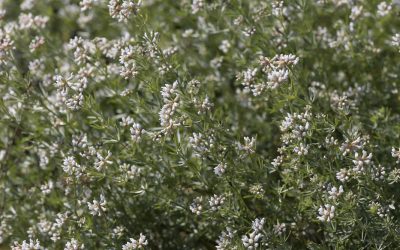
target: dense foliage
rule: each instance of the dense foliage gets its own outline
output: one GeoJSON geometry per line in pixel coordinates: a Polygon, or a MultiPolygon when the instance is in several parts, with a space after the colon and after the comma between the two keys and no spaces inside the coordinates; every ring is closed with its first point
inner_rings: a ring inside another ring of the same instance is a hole
{"type": "Polygon", "coordinates": [[[239,0],[1,0],[0,5],[0,225],[0,245],[18,249],[314,249],[396,249],[400,248],[400,68],[400,1],[364,0],[289,0],[285,1],[239,0]]]}

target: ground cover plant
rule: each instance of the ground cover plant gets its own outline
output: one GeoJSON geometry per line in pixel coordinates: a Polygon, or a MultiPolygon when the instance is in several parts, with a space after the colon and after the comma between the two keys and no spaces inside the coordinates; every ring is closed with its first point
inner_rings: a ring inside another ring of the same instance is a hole
{"type": "Polygon", "coordinates": [[[239,0],[1,0],[0,5],[0,239],[0,248],[11,249],[278,249],[399,249],[400,243],[400,1],[362,0],[291,0],[285,1],[239,0]]]}

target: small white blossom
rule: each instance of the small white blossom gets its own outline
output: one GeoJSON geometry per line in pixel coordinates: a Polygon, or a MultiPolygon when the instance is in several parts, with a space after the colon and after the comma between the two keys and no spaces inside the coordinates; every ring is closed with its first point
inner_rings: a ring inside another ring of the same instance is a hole
{"type": "Polygon", "coordinates": [[[131,137],[134,142],[138,142],[142,139],[141,138],[143,132],[143,129],[142,129],[140,124],[136,123],[133,123],[130,129],[131,137]]]}
{"type": "Polygon", "coordinates": [[[41,247],[39,240],[34,240],[30,239],[29,242],[29,243],[24,240],[20,245],[18,242],[14,242],[13,245],[12,247],[11,245],[11,250],[38,250],[42,249],[42,245],[41,247]]]}
{"type": "Polygon", "coordinates": [[[258,232],[263,230],[263,229],[265,222],[265,218],[260,218],[262,219],[256,218],[252,223],[252,228],[253,230],[258,232]]]}
{"type": "Polygon", "coordinates": [[[130,165],[126,163],[125,163],[121,165],[120,164],[120,169],[122,173],[124,173],[127,179],[134,179],[139,176],[142,170],[142,169],[134,165],[130,165]]]}
{"type": "Polygon", "coordinates": [[[191,7],[192,11],[192,14],[196,14],[198,12],[202,9],[203,9],[205,5],[205,1],[203,0],[193,0],[192,3],[191,7]]]}
{"type": "Polygon", "coordinates": [[[96,170],[100,171],[105,167],[113,163],[110,159],[112,155],[112,154],[109,150],[104,158],[98,151],[96,156],[97,156],[96,160],[94,164],[94,166],[96,169],[96,170]]]}
{"type": "Polygon", "coordinates": [[[351,141],[347,138],[346,137],[346,141],[340,146],[340,151],[343,152],[343,156],[346,156],[348,153],[355,152],[360,149],[362,149],[365,143],[363,141],[361,137],[357,137],[356,139],[351,141]]]}
{"type": "Polygon", "coordinates": [[[34,52],[45,43],[45,40],[43,36],[36,36],[31,42],[29,46],[30,52],[34,52]]]}
{"type": "Polygon", "coordinates": [[[231,48],[231,44],[230,44],[229,40],[223,40],[219,46],[218,48],[224,53],[228,53],[229,49],[231,48]]]}
{"type": "Polygon", "coordinates": [[[281,156],[277,156],[271,163],[275,168],[281,165],[283,161],[283,157],[281,156]]]}
{"type": "Polygon", "coordinates": [[[319,216],[317,216],[317,219],[323,222],[329,222],[334,218],[335,214],[335,206],[329,204],[325,204],[327,205],[321,206],[318,210],[319,216]]]}
{"type": "Polygon", "coordinates": [[[283,6],[284,2],[282,1],[276,1],[272,2],[272,14],[275,16],[280,16],[282,14],[283,10],[283,6]]]}
{"type": "Polygon", "coordinates": [[[84,244],[79,244],[79,243],[76,239],[72,238],[71,240],[67,242],[64,248],[64,250],[83,250],[84,248],[84,244]]]}
{"type": "Polygon", "coordinates": [[[120,22],[127,22],[129,18],[132,14],[136,15],[138,13],[142,3],[142,1],[140,0],[137,3],[133,0],[110,0],[108,5],[109,11],[111,17],[118,20],[120,22]]]}
{"type": "Polygon", "coordinates": [[[226,230],[227,231],[223,231],[216,242],[217,243],[216,248],[218,250],[228,250],[230,249],[229,246],[231,244],[234,237],[234,233],[235,233],[231,228],[227,227],[226,230]]]}
{"type": "Polygon", "coordinates": [[[396,161],[396,163],[400,163],[400,148],[397,150],[393,147],[391,151],[391,153],[392,157],[397,158],[396,161]]]}
{"type": "Polygon", "coordinates": [[[122,246],[122,250],[128,250],[141,249],[148,245],[148,239],[147,241],[146,236],[141,233],[138,240],[136,240],[132,238],[130,238],[130,242],[128,242],[124,245],[122,246]]]}
{"type": "Polygon", "coordinates": [[[285,69],[280,69],[276,70],[269,72],[267,77],[268,79],[267,84],[269,89],[275,89],[282,85],[283,83],[287,82],[289,74],[287,70],[285,69]]]}
{"type": "Polygon", "coordinates": [[[52,180],[49,180],[48,182],[42,185],[41,186],[40,188],[43,194],[49,194],[52,190],[54,188],[54,184],[52,180]]]}
{"type": "Polygon", "coordinates": [[[285,233],[286,231],[286,224],[284,223],[279,223],[275,225],[274,226],[273,230],[275,234],[279,236],[285,233]]]}
{"type": "Polygon", "coordinates": [[[107,211],[106,204],[107,206],[107,203],[105,199],[104,195],[100,195],[100,199],[99,201],[95,199],[94,199],[92,203],[91,202],[87,202],[87,203],[89,210],[90,214],[94,215],[95,216],[100,216],[103,212],[107,211]]]}
{"type": "Polygon", "coordinates": [[[82,12],[87,11],[85,10],[90,10],[95,4],[98,0],[81,0],[81,2],[79,4],[82,12]]]}
{"type": "Polygon", "coordinates": [[[300,143],[300,145],[295,147],[293,150],[293,152],[299,155],[300,156],[307,155],[308,153],[308,148],[309,148],[308,146],[303,144],[304,143],[300,143]]]}
{"type": "Polygon", "coordinates": [[[243,145],[239,143],[239,150],[243,151],[247,154],[251,154],[255,153],[256,141],[256,140],[253,136],[252,138],[248,137],[244,137],[244,143],[243,145]]]}
{"type": "Polygon", "coordinates": [[[74,157],[72,156],[67,156],[69,157],[64,158],[62,167],[63,167],[64,172],[65,172],[70,176],[74,176],[77,178],[79,178],[83,173],[85,169],[85,167],[82,167],[76,162],[74,157]]]}
{"type": "Polygon", "coordinates": [[[21,4],[20,6],[21,10],[31,10],[34,6],[36,0],[24,0],[21,4]]]}
{"type": "Polygon", "coordinates": [[[214,172],[217,176],[221,176],[225,173],[227,166],[227,164],[225,163],[220,163],[214,168],[214,172]]]}
{"type": "Polygon", "coordinates": [[[259,232],[255,231],[254,231],[247,235],[242,236],[242,242],[245,248],[251,250],[258,248],[260,245],[259,241],[263,236],[259,232]]]}
{"type": "Polygon", "coordinates": [[[209,204],[211,208],[211,210],[215,211],[219,209],[224,203],[225,201],[225,197],[216,195],[215,193],[214,196],[212,196],[209,200],[209,204]]]}
{"type": "Polygon", "coordinates": [[[345,169],[341,169],[340,171],[336,173],[336,177],[339,181],[344,182],[348,181],[350,177],[350,173],[349,171],[345,169]]]}
{"type": "Polygon", "coordinates": [[[363,6],[358,6],[356,5],[351,8],[351,10],[350,19],[354,21],[355,20],[361,16],[363,12],[363,6]]]}
{"type": "Polygon", "coordinates": [[[253,35],[254,35],[255,31],[256,33],[256,28],[254,27],[249,27],[245,29],[245,31],[244,29],[242,33],[247,37],[249,37],[253,35]]]}
{"type": "Polygon", "coordinates": [[[122,121],[120,123],[121,126],[126,127],[130,126],[130,125],[134,124],[134,122],[133,118],[132,118],[128,116],[124,117],[122,117],[122,121]]]}
{"type": "Polygon", "coordinates": [[[340,184],[339,188],[338,188],[334,186],[329,189],[331,190],[328,190],[329,198],[330,199],[335,200],[344,192],[342,184],[341,186],[340,184]]]}
{"type": "Polygon", "coordinates": [[[203,199],[201,198],[203,197],[197,197],[192,203],[189,208],[190,208],[191,212],[197,215],[200,215],[203,209],[202,203],[201,205],[203,199]]]}
{"type": "Polygon", "coordinates": [[[372,156],[372,153],[369,153],[369,154],[365,151],[363,150],[361,156],[357,151],[355,154],[353,162],[355,165],[353,169],[353,172],[358,173],[360,173],[364,171],[364,168],[365,166],[370,164],[372,156]]]}
{"type": "Polygon", "coordinates": [[[118,226],[114,228],[112,234],[111,233],[112,237],[113,238],[119,238],[123,236],[125,231],[126,231],[126,228],[123,226],[118,226]]]}
{"type": "Polygon", "coordinates": [[[400,50],[400,33],[396,33],[396,34],[392,36],[391,43],[392,45],[399,48],[399,52],[400,50]]]}
{"type": "Polygon", "coordinates": [[[377,15],[381,17],[383,17],[389,14],[392,8],[392,5],[387,3],[388,2],[382,1],[384,2],[379,3],[377,7],[378,11],[377,9],[377,15]]]}

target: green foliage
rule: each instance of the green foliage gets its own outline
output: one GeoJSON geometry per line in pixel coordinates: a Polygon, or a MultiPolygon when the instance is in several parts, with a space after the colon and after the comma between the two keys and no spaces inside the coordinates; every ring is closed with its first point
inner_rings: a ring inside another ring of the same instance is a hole
{"type": "Polygon", "coordinates": [[[151,0],[140,2],[132,0],[61,0],[25,1],[0,0],[0,144],[0,244],[15,249],[223,249],[400,249],[399,225],[400,149],[400,99],[399,90],[400,6],[398,1],[295,0],[285,1],[241,0],[151,0]]]}

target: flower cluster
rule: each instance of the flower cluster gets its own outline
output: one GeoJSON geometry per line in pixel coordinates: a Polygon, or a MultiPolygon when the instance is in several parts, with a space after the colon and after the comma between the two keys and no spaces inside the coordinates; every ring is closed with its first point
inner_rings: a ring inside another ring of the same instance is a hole
{"type": "Polygon", "coordinates": [[[261,240],[263,236],[261,232],[262,232],[264,224],[265,224],[265,218],[259,219],[258,218],[252,222],[252,232],[248,235],[244,235],[242,238],[242,242],[245,248],[248,249],[255,249],[259,247],[260,245],[259,241],[261,240]]]}

